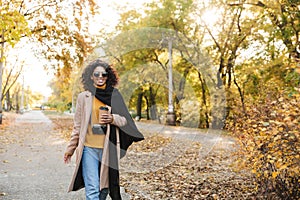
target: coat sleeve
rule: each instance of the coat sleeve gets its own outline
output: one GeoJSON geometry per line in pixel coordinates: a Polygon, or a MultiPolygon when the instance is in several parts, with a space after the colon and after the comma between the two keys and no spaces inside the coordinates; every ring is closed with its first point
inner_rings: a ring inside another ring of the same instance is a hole
{"type": "Polygon", "coordinates": [[[81,124],[82,113],[83,103],[83,96],[81,93],[78,97],[76,105],[76,110],[74,116],[74,122],[73,129],[72,131],[70,140],[66,148],[66,149],[65,153],[69,155],[73,155],[75,150],[76,149],[78,145],[80,132],[81,124]]]}
{"type": "Polygon", "coordinates": [[[114,125],[118,127],[122,127],[126,125],[127,123],[127,122],[126,118],[117,114],[112,114],[113,116],[113,120],[112,125],[114,125]]]}

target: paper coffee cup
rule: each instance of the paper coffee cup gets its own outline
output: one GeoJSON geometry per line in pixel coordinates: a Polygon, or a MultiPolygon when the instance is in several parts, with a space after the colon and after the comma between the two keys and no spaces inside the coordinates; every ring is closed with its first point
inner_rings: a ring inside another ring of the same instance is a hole
{"type": "MultiPolygon", "coordinates": [[[[102,106],[99,108],[99,119],[100,119],[102,114],[108,114],[108,107],[102,106]]],[[[101,123],[99,124],[104,125],[106,124],[101,124],[101,123]]]]}

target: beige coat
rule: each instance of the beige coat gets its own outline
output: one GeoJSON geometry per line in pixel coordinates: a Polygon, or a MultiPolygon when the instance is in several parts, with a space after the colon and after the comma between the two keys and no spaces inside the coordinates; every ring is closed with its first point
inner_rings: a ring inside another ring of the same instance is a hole
{"type": "MultiPolygon", "coordinates": [[[[86,136],[89,123],[89,119],[91,114],[93,97],[89,91],[86,91],[79,94],[77,99],[76,110],[74,117],[74,125],[70,140],[67,146],[65,154],[73,155],[76,150],[76,166],[72,178],[71,182],[68,189],[68,192],[77,190],[83,187],[82,183],[80,187],[74,188],[75,181],[79,181],[76,178],[79,172],[80,165],[86,136]]],[[[108,188],[108,166],[107,168],[109,162],[108,157],[108,145],[109,139],[110,126],[108,125],[104,146],[102,158],[100,173],[101,181],[100,189],[108,188]]],[[[113,113],[113,125],[118,127],[125,126],[127,122],[125,117],[113,113]]],[[[120,160],[120,150],[118,138],[119,138],[119,128],[116,132],[117,136],[117,141],[118,157],[120,160]]],[[[111,112],[111,108],[109,108],[109,112],[111,112]]]]}

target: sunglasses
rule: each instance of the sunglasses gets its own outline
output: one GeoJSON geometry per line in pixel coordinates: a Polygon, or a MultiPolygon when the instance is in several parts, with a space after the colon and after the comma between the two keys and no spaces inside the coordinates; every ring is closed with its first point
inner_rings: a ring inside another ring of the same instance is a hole
{"type": "Polygon", "coordinates": [[[106,72],[94,72],[93,75],[95,77],[100,77],[101,74],[101,77],[108,77],[108,73],[106,72]]]}

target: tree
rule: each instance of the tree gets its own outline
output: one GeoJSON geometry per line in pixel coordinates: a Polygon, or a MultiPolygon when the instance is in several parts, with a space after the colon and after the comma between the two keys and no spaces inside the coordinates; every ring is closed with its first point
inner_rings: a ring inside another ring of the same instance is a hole
{"type": "MultiPolygon", "coordinates": [[[[112,42],[111,49],[115,49],[115,51],[109,49],[110,54],[116,59],[119,64],[118,70],[121,71],[141,65],[141,63],[150,65],[150,63],[155,63],[156,67],[161,67],[162,71],[166,78],[168,77],[168,62],[167,49],[168,39],[175,38],[173,47],[174,51],[174,70],[182,74],[181,78],[173,82],[174,91],[176,91],[174,95],[175,102],[179,107],[179,103],[187,94],[184,93],[187,75],[192,71],[191,63],[194,65],[198,65],[200,61],[195,59],[197,56],[201,58],[201,48],[199,48],[202,38],[201,30],[195,24],[195,20],[191,14],[195,11],[193,1],[159,1],[148,5],[145,9],[146,16],[143,16],[135,11],[129,11],[121,15],[121,21],[117,28],[126,36],[122,36],[118,37],[118,40],[123,42],[118,45],[116,41],[112,42]],[[127,52],[125,56],[119,53],[124,51],[124,46],[131,50],[127,52]],[[138,50],[134,45],[136,46],[140,45],[138,50]],[[192,44],[193,48],[187,46],[192,44]],[[135,37],[130,37],[130,35],[135,35],[135,37]],[[140,32],[137,29],[142,28],[140,32]],[[149,27],[147,32],[147,27],[149,27]]],[[[202,103],[208,103],[205,99],[202,103]]],[[[205,86],[206,82],[202,81],[202,82],[205,86]]],[[[204,94],[202,97],[208,98],[204,94]]],[[[202,115],[208,117],[207,114],[202,115]]],[[[205,112],[208,113],[207,109],[205,112]]]]}
{"type": "MultiPolygon", "coordinates": [[[[66,74],[64,75],[69,75],[72,68],[80,66],[82,63],[84,58],[91,49],[92,39],[88,38],[89,20],[95,13],[97,6],[93,0],[86,1],[82,0],[71,1],[53,0],[48,0],[46,1],[40,0],[32,2],[30,0],[26,1],[17,1],[5,0],[0,3],[1,21],[0,26],[1,46],[0,75],[1,89],[2,87],[2,75],[4,55],[5,45],[12,46],[21,40],[21,38],[28,38],[32,41],[37,42],[40,46],[35,50],[39,55],[43,54],[48,59],[52,59],[52,67],[56,68],[61,67],[65,68],[66,74]]],[[[2,109],[0,106],[0,112],[2,109]]]]}
{"type": "Polygon", "coordinates": [[[18,58],[15,58],[17,59],[13,62],[15,63],[11,65],[11,68],[7,68],[7,70],[5,74],[4,73],[5,81],[3,84],[3,89],[1,103],[5,96],[7,102],[10,102],[10,96],[9,94],[11,89],[16,83],[22,72],[24,65],[21,61],[21,63],[18,63],[18,58]]]}
{"type": "Polygon", "coordinates": [[[269,19],[271,22],[271,26],[276,28],[271,30],[270,35],[270,39],[273,40],[279,39],[283,42],[290,57],[299,61],[300,57],[300,44],[299,40],[300,26],[300,2],[295,0],[284,0],[282,1],[258,1],[255,3],[245,1],[241,3],[233,3],[229,5],[234,6],[238,6],[251,5],[257,8],[261,8],[262,17],[269,19]]]}

